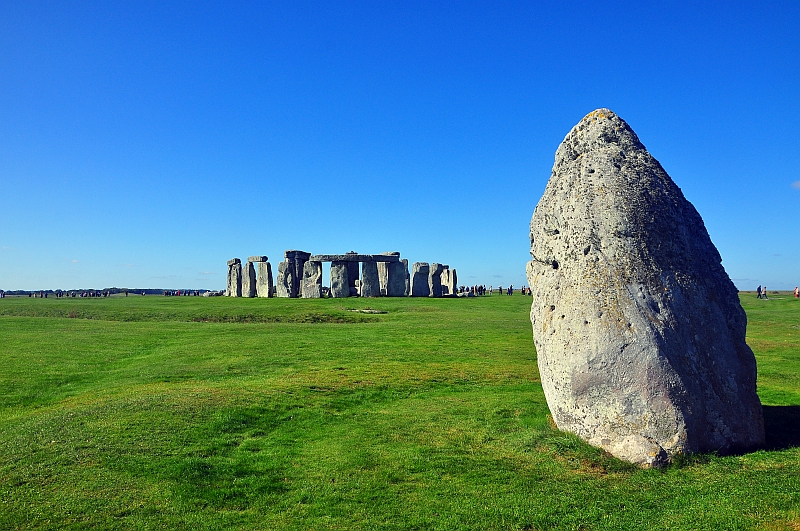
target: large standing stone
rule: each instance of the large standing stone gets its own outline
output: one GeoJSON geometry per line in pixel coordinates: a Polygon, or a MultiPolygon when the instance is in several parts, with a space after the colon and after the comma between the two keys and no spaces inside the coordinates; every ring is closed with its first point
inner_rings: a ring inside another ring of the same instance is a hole
{"type": "Polygon", "coordinates": [[[406,296],[405,287],[406,289],[406,278],[408,275],[407,262],[399,261],[397,262],[391,262],[386,264],[387,274],[386,295],[390,297],[401,297],[406,296]]]}
{"type": "MultiPolygon", "coordinates": [[[[400,262],[377,262],[378,273],[381,295],[386,296],[388,295],[389,271],[391,264],[396,264],[400,262]]],[[[399,258],[400,252],[386,252],[380,254],[384,256],[396,256],[399,258]]],[[[396,294],[391,296],[397,296],[396,294]]]]}
{"type": "Polygon", "coordinates": [[[377,263],[373,261],[367,261],[362,263],[362,277],[360,287],[360,295],[363,297],[377,297],[381,296],[378,272],[377,263]]]}
{"type": "Polygon", "coordinates": [[[313,261],[307,261],[304,265],[302,284],[302,298],[321,298],[322,294],[322,277],[323,271],[321,262],[313,261]]]}
{"type": "Polygon", "coordinates": [[[348,269],[348,279],[351,295],[355,295],[358,293],[357,282],[360,278],[359,269],[359,262],[362,260],[357,260],[359,254],[354,251],[350,251],[346,253],[345,258],[349,258],[347,267],[348,269]]]}
{"type": "Polygon", "coordinates": [[[300,288],[305,262],[310,258],[310,253],[297,250],[287,250],[284,254],[286,260],[292,268],[292,287],[290,291],[292,297],[299,297],[301,288],[300,288]]]}
{"type": "Polygon", "coordinates": [[[449,273],[450,273],[448,265],[442,265],[442,271],[440,275],[440,282],[441,286],[442,296],[450,295],[449,286],[449,273]]]}
{"type": "Polygon", "coordinates": [[[455,268],[451,268],[453,269],[449,269],[448,288],[451,295],[456,295],[458,292],[458,287],[457,272],[455,268]]]}
{"type": "Polygon", "coordinates": [[[259,261],[257,267],[257,273],[256,290],[257,296],[263,298],[272,297],[274,290],[274,286],[271,265],[268,261],[259,261]]]}
{"type": "Polygon", "coordinates": [[[331,284],[330,289],[332,297],[337,298],[350,297],[350,284],[348,274],[348,262],[334,261],[331,265],[330,273],[331,277],[331,284]]]}
{"type": "Polygon", "coordinates": [[[403,264],[404,284],[404,292],[403,296],[406,297],[410,296],[411,290],[411,283],[410,279],[411,279],[408,266],[408,259],[402,259],[399,261],[403,264]]]}
{"type": "Polygon", "coordinates": [[[442,264],[436,263],[432,263],[429,267],[429,278],[428,276],[429,294],[430,297],[442,297],[441,276],[443,269],[442,264]]]}
{"type": "Polygon", "coordinates": [[[256,273],[255,268],[252,262],[248,261],[245,265],[243,271],[241,293],[242,297],[251,298],[256,296],[256,273]]]}
{"type": "Polygon", "coordinates": [[[277,297],[286,298],[291,298],[296,296],[295,292],[293,291],[295,282],[294,281],[294,264],[288,261],[283,261],[278,264],[278,269],[276,281],[276,289],[277,297]]]}
{"type": "Polygon", "coordinates": [[[724,452],[754,448],[765,443],[762,410],[756,391],[756,367],[754,355],[745,342],[746,316],[699,214],[655,159],[646,150],[628,124],[606,108],[587,114],[558,147],[551,178],[531,220],[531,260],[526,270],[533,297],[531,317],[541,379],[548,405],[559,428],[573,433],[623,459],[646,466],[660,466],[676,453],[713,451],[724,452]]]}
{"type": "Polygon", "coordinates": [[[242,274],[241,261],[238,257],[227,261],[228,269],[226,294],[231,297],[241,297],[242,293],[242,274]]]}
{"type": "Polygon", "coordinates": [[[424,262],[415,262],[412,267],[411,280],[411,291],[410,295],[413,297],[428,297],[430,294],[430,289],[428,281],[429,273],[429,264],[424,262]]]}

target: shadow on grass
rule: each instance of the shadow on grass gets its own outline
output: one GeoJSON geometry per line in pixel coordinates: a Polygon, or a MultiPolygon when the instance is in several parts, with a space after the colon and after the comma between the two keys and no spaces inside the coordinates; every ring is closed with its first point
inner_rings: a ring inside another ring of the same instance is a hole
{"type": "Polygon", "coordinates": [[[766,440],[766,448],[772,450],[780,450],[797,447],[800,447],[800,406],[795,405],[793,406],[763,406],[763,410],[766,440]]]}

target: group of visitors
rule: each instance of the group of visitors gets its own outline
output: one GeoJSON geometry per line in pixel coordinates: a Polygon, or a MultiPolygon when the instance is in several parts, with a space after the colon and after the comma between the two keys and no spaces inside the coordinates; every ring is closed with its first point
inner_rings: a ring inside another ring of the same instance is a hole
{"type": "MultiPolygon", "coordinates": [[[[498,290],[501,295],[505,294],[505,295],[509,296],[514,294],[514,290],[513,285],[510,285],[504,293],[502,286],[498,286],[498,290]]],[[[529,287],[522,286],[519,290],[520,294],[526,296],[531,296],[531,291],[529,287]]],[[[490,285],[490,294],[492,293],[492,289],[490,285]]]]}
{"type": "MultiPolygon", "coordinates": [[[[163,292],[164,296],[200,296],[200,292],[197,290],[166,290],[163,292]]],[[[144,295],[144,291],[142,294],[144,295]]]]}
{"type": "MultiPolygon", "coordinates": [[[[759,285],[756,290],[757,298],[762,299],[768,299],[766,286],[759,285]]],[[[800,298],[800,287],[796,286],[794,289],[793,294],[795,298],[800,298]]]]}

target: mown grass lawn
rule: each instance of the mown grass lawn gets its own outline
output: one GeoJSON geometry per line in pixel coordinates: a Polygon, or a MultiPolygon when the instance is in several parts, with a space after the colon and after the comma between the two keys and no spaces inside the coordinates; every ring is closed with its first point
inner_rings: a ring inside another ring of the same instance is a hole
{"type": "Polygon", "coordinates": [[[800,529],[800,302],[786,295],[763,302],[743,293],[742,300],[749,317],[748,339],[759,361],[759,390],[767,417],[768,449],[740,456],[693,456],[662,470],[639,470],[552,428],[539,381],[528,316],[529,298],[518,295],[463,299],[294,300],[135,296],[106,299],[0,299],[0,529],[68,528],[333,529],[800,529]],[[347,311],[370,307],[387,313],[369,314],[347,311]]]}

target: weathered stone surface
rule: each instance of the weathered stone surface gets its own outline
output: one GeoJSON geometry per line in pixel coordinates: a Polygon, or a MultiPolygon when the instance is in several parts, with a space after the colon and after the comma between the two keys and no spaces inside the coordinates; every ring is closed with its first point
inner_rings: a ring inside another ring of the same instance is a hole
{"type": "Polygon", "coordinates": [[[411,290],[411,279],[408,266],[408,259],[401,259],[400,262],[404,265],[402,265],[404,277],[404,291],[403,296],[407,297],[410,296],[411,290]]]}
{"type": "Polygon", "coordinates": [[[256,273],[255,268],[252,262],[248,261],[243,268],[242,277],[242,284],[241,293],[242,297],[251,298],[255,297],[256,291],[256,273]]]}
{"type": "Polygon", "coordinates": [[[406,278],[408,275],[407,262],[400,261],[386,264],[387,273],[386,296],[393,297],[401,297],[406,296],[405,290],[406,284],[406,278]]]}
{"type": "Polygon", "coordinates": [[[378,274],[377,262],[372,261],[367,261],[362,263],[362,275],[360,289],[360,295],[363,297],[378,297],[381,295],[378,274]]]}
{"type": "Polygon", "coordinates": [[[388,256],[398,256],[398,262],[377,262],[378,273],[381,295],[386,297],[388,294],[389,270],[390,264],[399,264],[399,252],[386,252],[380,254],[388,256]]]}
{"type": "Polygon", "coordinates": [[[307,259],[312,260],[326,262],[340,261],[345,262],[363,262],[367,261],[384,262],[397,262],[399,259],[399,254],[368,254],[346,253],[337,255],[331,254],[312,255],[307,259]]]}
{"type": "Polygon", "coordinates": [[[450,293],[448,286],[449,286],[449,266],[443,264],[442,269],[440,276],[440,282],[441,286],[442,296],[448,296],[450,293]]]}
{"type": "Polygon", "coordinates": [[[301,285],[302,295],[303,298],[321,298],[322,294],[322,277],[323,271],[321,262],[313,261],[306,261],[304,265],[303,276],[301,285]]]}
{"type": "Polygon", "coordinates": [[[410,295],[413,297],[428,297],[430,294],[430,289],[428,281],[429,273],[429,264],[424,262],[415,262],[412,267],[411,278],[411,291],[410,295]]]}
{"type": "Polygon", "coordinates": [[[453,295],[457,294],[458,290],[458,285],[457,272],[455,268],[451,268],[453,269],[449,269],[448,288],[450,294],[453,295]]]}
{"type": "Polygon", "coordinates": [[[249,262],[258,263],[267,262],[269,257],[265,256],[251,256],[247,258],[249,262]]]}
{"type": "Polygon", "coordinates": [[[350,297],[350,284],[348,274],[348,263],[343,261],[336,261],[331,263],[331,268],[330,272],[331,276],[331,284],[330,288],[331,296],[335,298],[350,297]]]}
{"type": "Polygon", "coordinates": [[[227,286],[226,295],[232,297],[241,297],[242,293],[242,269],[240,259],[234,259],[229,261],[227,279],[227,286]]]}
{"type": "Polygon", "coordinates": [[[272,297],[274,292],[274,286],[271,265],[267,260],[263,262],[258,262],[257,269],[257,274],[256,289],[257,297],[264,298],[272,297]]]}
{"type": "Polygon", "coordinates": [[[309,259],[310,253],[304,251],[294,250],[287,250],[284,254],[286,260],[291,266],[293,270],[292,283],[292,287],[290,291],[292,297],[299,297],[301,288],[300,287],[305,262],[309,259]]]}
{"type": "Polygon", "coordinates": [[[436,263],[432,263],[429,267],[429,275],[428,279],[429,293],[429,297],[442,297],[441,276],[443,269],[442,264],[436,263]]]}
{"type": "Polygon", "coordinates": [[[351,259],[349,260],[344,260],[348,262],[347,269],[348,267],[348,277],[350,289],[350,296],[356,296],[360,293],[357,285],[360,278],[360,265],[358,260],[353,260],[360,256],[354,251],[350,251],[343,256],[351,259]]]}
{"type": "Polygon", "coordinates": [[[278,264],[278,268],[276,282],[276,291],[277,297],[286,298],[296,297],[296,293],[293,291],[295,282],[294,281],[294,263],[287,261],[283,261],[278,264]]]}
{"type": "Polygon", "coordinates": [[[589,114],[570,132],[558,148],[551,178],[531,220],[531,260],[526,270],[533,297],[531,317],[541,379],[548,405],[559,428],[573,433],[623,459],[645,466],[659,466],[677,453],[712,451],[725,452],[755,448],[765,443],[762,410],[757,394],[755,357],[745,342],[746,317],[733,285],[697,211],[624,121],[605,108],[589,114]]]}

